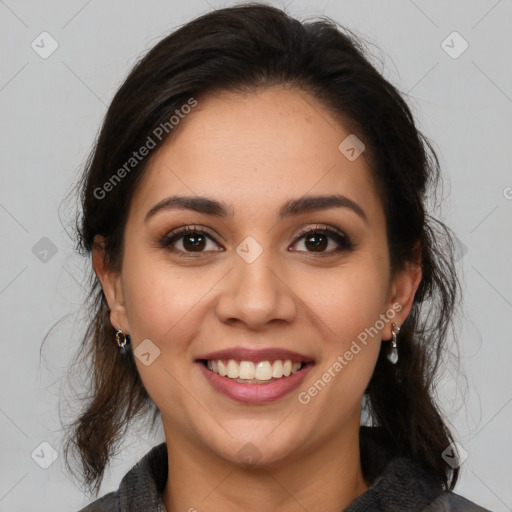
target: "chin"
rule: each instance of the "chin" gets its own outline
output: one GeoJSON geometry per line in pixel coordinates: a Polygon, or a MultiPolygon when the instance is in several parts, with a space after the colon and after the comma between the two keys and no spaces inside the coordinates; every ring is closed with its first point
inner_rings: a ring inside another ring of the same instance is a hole
{"type": "MultiPolygon", "coordinates": [[[[262,469],[276,467],[298,456],[298,449],[303,443],[297,434],[291,436],[289,426],[285,427],[287,431],[284,437],[278,428],[275,432],[271,433],[279,423],[280,420],[273,423],[272,428],[268,428],[259,433],[249,429],[245,432],[240,429],[227,443],[225,435],[221,439],[209,440],[209,448],[220,457],[231,464],[243,467],[250,467],[262,469]]],[[[253,429],[255,422],[251,422],[253,429]]]]}

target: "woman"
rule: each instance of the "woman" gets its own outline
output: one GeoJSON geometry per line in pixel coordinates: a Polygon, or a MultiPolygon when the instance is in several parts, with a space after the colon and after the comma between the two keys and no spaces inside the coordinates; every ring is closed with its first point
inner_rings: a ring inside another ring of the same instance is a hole
{"type": "Polygon", "coordinates": [[[459,474],[456,446],[430,392],[457,299],[458,283],[454,271],[449,229],[426,214],[423,202],[438,178],[438,161],[427,140],[417,131],[410,111],[398,92],[368,63],[361,43],[328,20],[302,24],[274,7],[251,4],[213,11],[191,22],[158,43],[134,68],[113,100],[83,177],[80,246],[91,255],[96,279],[91,293],[92,319],[79,355],[91,365],[91,395],[82,415],[70,427],[67,451],[80,455],[82,481],[97,492],[105,469],[133,419],[152,412],[154,422],[161,418],[166,442],[152,449],[123,479],[118,490],[95,501],[83,511],[339,511],[405,511],[486,510],[452,492],[459,474]],[[373,426],[361,426],[362,401],[373,426]]]}

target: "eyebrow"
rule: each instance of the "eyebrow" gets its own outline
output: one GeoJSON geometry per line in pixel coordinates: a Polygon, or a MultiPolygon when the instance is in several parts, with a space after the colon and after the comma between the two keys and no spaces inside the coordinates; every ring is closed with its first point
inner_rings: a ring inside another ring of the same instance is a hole
{"type": "MultiPolygon", "coordinates": [[[[314,196],[304,196],[300,198],[287,201],[279,210],[279,219],[282,220],[289,217],[306,213],[324,210],[334,208],[347,208],[355,213],[368,224],[368,219],[364,211],[357,203],[343,195],[318,195],[314,196]]],[[[171,210],[189,210],[208,215],[221,218],[231,218],[234,216],[233,211],[226,203],[217,201],[203,196],[170,196],[157,203],[147,213],[145,217],[146,222],[159,212],[171,210]]]]}

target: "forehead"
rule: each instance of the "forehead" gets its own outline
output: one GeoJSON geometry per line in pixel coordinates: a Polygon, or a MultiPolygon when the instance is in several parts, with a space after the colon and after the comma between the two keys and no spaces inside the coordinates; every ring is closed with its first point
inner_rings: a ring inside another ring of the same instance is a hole
{"type": "Polygon", "coordinates": [[[179,127],[151,159],[132,201],[135,210],[149,210],[154,204],[168,196],[178,194],[207,196],[234,206],[233,216],[242,213],[261,214],[268,209],[278,208],[286,199],[312,195],[340,193],[365,206],[369,213],[380,214],[380,204],[365,156],[349,160],[339,147],[351,134],[330,112],[313,97],[302,91],[275,86],[245,94],[222,92],[200,98],[196,107],[180,121],[179,127]]]}

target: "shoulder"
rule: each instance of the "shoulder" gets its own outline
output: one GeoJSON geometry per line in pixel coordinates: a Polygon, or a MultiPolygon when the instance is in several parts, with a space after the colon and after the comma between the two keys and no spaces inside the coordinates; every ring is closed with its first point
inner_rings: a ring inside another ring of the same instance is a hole
{"type": "Polygon", "coordinates": [[[491,511],[480,506],[459,495],[449,491],[442,494],[429,505],[423,512],[491,512],[491,511]]]}
{"type": "Polygon", "coordinates": [[[119,499],[119,491],[114,491],[116,492],[111,492],[100,498],[79,511],[80,512],[117,512],[120,510],[119,499]]]}
{"type": "Polygon", "coordinates": [[[83,508],[78,512],[135,512],[141,510],[149,512],[159,512],[161,508],[161,496],[167,480],[168,471],[167,448],[166,443],[154,447],[140,460],[130,470],[123,478],[117,490],[109,493],[83,508]]]}
{"type": "Polygon", "coordinates": [[[402,510],[412,510],[426,512],[492,512],[451,491],[444,490],[436,477],[416,461],[407,457],[394,457],[393,450],[388,436],[382,427],[362,427],[360,433],[360,444],[362,465],[365,476],[371,485],[367,492],[360,496],[347,511],[353,512],[375,510],[393,511],[402,510]]]}

